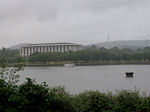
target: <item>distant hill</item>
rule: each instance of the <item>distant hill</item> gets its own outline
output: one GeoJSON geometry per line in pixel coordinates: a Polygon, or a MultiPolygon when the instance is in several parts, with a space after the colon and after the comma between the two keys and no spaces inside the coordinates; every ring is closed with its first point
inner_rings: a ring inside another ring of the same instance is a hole
{"type": "Polygon", "coordinates": [[[150,46],[150,40],[129,40],[127,41],[116,41],[104,42],[93,44],[94,45],[97,47],[103,47],[108,48],[117,47],[122,49],[123,48],[128,48],[132,49],[143,48],[149,46],[150,46]]]}

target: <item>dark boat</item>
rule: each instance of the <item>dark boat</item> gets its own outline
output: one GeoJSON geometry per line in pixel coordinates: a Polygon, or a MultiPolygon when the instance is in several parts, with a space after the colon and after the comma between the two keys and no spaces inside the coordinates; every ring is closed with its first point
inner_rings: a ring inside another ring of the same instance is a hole
{"type": "Polygon", "coordinates": [[[125,72],[127,78],[128,77],[133,77],[134,72],[125,72]]]}

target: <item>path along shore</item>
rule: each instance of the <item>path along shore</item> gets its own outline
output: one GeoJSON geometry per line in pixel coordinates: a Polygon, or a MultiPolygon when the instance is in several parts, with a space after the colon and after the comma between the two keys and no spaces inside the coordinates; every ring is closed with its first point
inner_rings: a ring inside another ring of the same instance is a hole
{"type": "MultiPolygon", "coordinates": [[[[27,67],[36,67],[40,66],[38,67],[43,66],[64,66],[64,64],[72,64],[72,63],[76,65],[74,66],[85,66],[100,65],[149,65],[150,63],[150,62],[124,62],[126,61],[122,62],[124,61],[120,62],[102,62],[96,61],[92,62],[94,61],[88,62],[82,62],[84,61],[80,62],[73,62],[69,61],[71,62],[41,62],[31,63],[27,62],[23,64],[27,67]]],[[[17,63],[9,63],[8,66],[10,66],[10,67],[15,65],[17,63]]]]}

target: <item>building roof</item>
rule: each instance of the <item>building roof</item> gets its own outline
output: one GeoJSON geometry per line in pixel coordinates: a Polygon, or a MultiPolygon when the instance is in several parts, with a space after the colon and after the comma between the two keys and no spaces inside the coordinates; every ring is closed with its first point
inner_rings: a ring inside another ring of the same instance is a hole
{"type": "Polygon", "coordinates": [[[33,46],[47,46],[54,45],[52,46],[59,45],[82,45],[80,44],[73,43],[65,42],[61,42],[59,43],[43,43],[31,44],[27,44],[24,46],[22,47],[33,46]]]}

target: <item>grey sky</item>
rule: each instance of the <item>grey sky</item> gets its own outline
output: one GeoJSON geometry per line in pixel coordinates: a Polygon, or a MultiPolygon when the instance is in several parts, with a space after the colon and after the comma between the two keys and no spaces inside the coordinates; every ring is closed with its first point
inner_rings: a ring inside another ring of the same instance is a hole
{"type": "Polygon", "coordinates": [[[150,0],[0,0],[0,47],[8,47],[20,43],[29,43],[52,42],[72,42],[84,44],[103,42],[107,40],[107,34],[109,31],[111,40],[117,40],[150,39],[150,0]]]}

